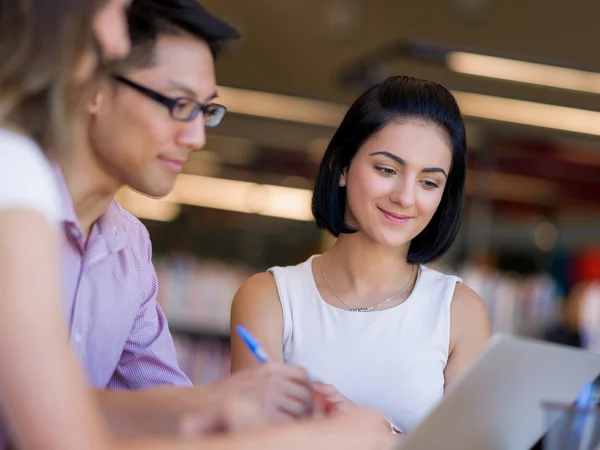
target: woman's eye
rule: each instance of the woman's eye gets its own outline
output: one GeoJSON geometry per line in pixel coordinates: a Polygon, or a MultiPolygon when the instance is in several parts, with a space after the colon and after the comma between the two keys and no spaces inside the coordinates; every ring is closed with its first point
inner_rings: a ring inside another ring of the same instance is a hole
{"type": "Polygon", "coordinates": [[[422,181],[422,184],[425,188],[430,189],[436,189],[439,187],[438,184],[432,181],[422,181]]]}
{"type": "Polygon", "coordinates": [[[375,169],[384,175],[390,176],[396,174],[396,172],[394,169],[386,167],[376,166],[375,165],[375,169]]]}

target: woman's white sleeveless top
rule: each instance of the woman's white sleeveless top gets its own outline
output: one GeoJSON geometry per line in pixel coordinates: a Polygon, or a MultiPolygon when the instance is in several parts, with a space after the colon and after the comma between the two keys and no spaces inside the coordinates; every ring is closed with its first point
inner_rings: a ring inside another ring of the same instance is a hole
{"type": "Polygon", "coordinates": [[[444,391],[444,370],[448,359],[450,328],[450,307],[458,278],[421,266],[420,274],[412,293],[402,304],[386,310],[369,312],[354,312],[331,306],[320,297],[312,272],[313,257],[296,266],[269,268],[276,281],[283,312],[284,326],[283,343],[284,361],[305,367],[314,379],[331,384],[354,403],[378,409],[408,433],[442,398],[444,391]]]}

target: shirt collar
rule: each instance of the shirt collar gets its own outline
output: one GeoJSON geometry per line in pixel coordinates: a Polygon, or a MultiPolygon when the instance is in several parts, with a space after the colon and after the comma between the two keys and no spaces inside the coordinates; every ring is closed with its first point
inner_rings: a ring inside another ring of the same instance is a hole
{"type": "MultiPolygon", "coordinates": [[[[123,249],[125,245],[125,221],[120,206],[114,198],[104,213],[93,226],[91,231],[90,242],[94,234],[99,233],[104,239],[110,252],[117,252],[123,249]]],[[[62,173],[59,166],[55,164],[55,170],[57,178],[61,201],[61,219],[66,230],[75,231],[79,238],[82,234],[72,200],[62,173]]]]}
{"type": "Polygon", "coordinates": [[[105,212],[98,221],[98,227],[100,231],[105,237],[108,247],[111,252],[117,252],[121,250],[125,247],[126,230],[125,229],[125,219],[121,210],[121,207],[114,198],[105,212]]]}

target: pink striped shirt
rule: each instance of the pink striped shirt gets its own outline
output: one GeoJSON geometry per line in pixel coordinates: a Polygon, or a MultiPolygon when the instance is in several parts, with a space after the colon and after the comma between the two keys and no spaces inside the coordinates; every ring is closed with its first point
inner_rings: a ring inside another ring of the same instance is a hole
{"type": "Polygon", "coordinates": [[[191,386],[190,379],[179,369],[174,345],[165,316],[156,301],[158,288],[156,274],[152,261],[152,247],[147,230],[142,223],[114,200],[98,221],[93,225],[86,248],[83,234],[80,230],[72,201],[61,173],[57,171],[62,200],[64,235],[62,246],[62,260],[64,304],[71,343],[81,361],[90,384],[96,387],[123,390],[140,389],[166,385],[191,386]]]}

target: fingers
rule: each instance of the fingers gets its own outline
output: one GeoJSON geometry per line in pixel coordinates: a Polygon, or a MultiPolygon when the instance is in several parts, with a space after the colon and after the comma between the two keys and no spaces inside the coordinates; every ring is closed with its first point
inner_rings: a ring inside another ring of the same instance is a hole
{"type": "Polygon", "coordinates": [[[314,389],[319,392],[328,397],[336,396],[341,395],[339,392],[333,385],[320,382],[314,382],[313,385],[313,389],[314,389]]]}
{"type": "Polygon", "coordinates": [[[297,385],[288,381],[267,387],[262,392],[262,401],[260,402],[265,409],[270,412],[274,419],[280,422],[286,419],[300,418],[309,414],[312,407],[312,392],[307,388],[301,388],[297,385]]]}
{"type": "Polygon", "coordinates": [[[268,403],[271,407],[292,417],[298,417],[306,415],[310,412],[312,405],[312,397],[313,393],[308,374],[304,369],[296,366],[288,366],[281,364],[272,364],[264,367],[265,379],[262,386],[266,403],[268,403]]]}
{"type": "Polygon", "coordinates": [[[316,392],[318,392],[325,398],[326,402],[326,411],[328,414],[334,412],[344,411],[354,406],[354,404],[338,391],[333,385],[320,382],[315,382],[313,386],[316,392]]]}
{"type": "Polygon", "coordinates": [[[313,382],[313,388],[321,392],[326,393],[330,392],[335,389],[333,385],[321,382],[322,381],[317,381],[313,382]]]}
{"type": "Polygon", "coordinates": [[[296,399],[300,402],[305,405],[309,405],[312,400],[312,394],[313,390],[311,389],[310,385],[301,385],[292,381],[284,379],[279,381],[277,385],[271,387],[277,390],[286,397],[296,399]]]}
{"type": "Polygon", "coordinates": [[[311,415],[314,418],[320,418],[324,417],[332,412],[332,405],[327,398],[327,396],[321,392],[315,389],[313,392],[312,408],[311,415]]]}
{"type": "Polygon", "coordinates": [[[310,379],[308,372],[302,367],[280,363],[267,363],[258,367],[239,372],[230,379],[230,388],[226,390],[230,396],[235,392],[247,399],[259,403],[274,422],[284,422],[316,413],[326,415],[335,410],[347,407],[346,403],[350,403],[336,388],[328,384],[317,382],[313,384],[310,379]],[[314,391],[321,393],[320,402],[315,403],[314,391]]]}
{"type": "Polygon", "coordinates": [[[294,418],[298,418],[307,415],[310,411],[312,407],[312,402],[309,398],[309,401],[302,401],[296,398],[284,395],[280,395],[279,398],[274,401],[278,410],[294,418]]]}
{"type": "Polygon", "coordinates": [[[261,370],[269,375],[278,375],[293,381],[303,386],[311,387],[311,381],[308,372],[304,368],[294,365],[279,363],[267,363],[260,367],[261,370]]]}

